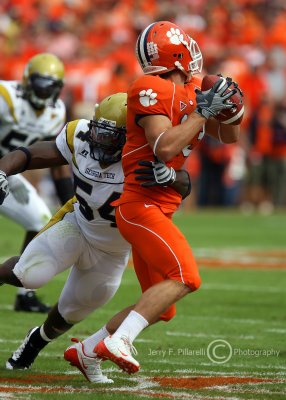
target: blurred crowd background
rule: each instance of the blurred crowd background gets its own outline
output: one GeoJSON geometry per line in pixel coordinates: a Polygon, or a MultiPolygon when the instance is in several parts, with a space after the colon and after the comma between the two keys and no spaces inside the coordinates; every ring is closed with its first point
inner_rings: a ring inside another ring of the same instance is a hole
{"type": "MultiPolygon", "coordinates": [[[[204,60],[204,74],[222,73],[238,82],[244,93],[245,112],[240,143],[235,145],[224,145],[207,138],[190,158],[186,166],[192,177],[193,193],[184,204],[186,211],[195,207],[218,206],[236,206],[246,213],[256,211],[266,215],[286,205],[286,0],[178,0],[174,1],[156,0],[0,0],[0,79],[10,80],[21,79],[24,67],[30,57],[40,52],[51,52],[60,57],[65,65],[65,85],[62,97],[67,107],[67,119],[82,118],[91,118],[95,103],[110,94],[120,91],[126,91],[129,83],[141,73],[134,54],[135,41],[140,31],[152,21],[169,20],[178,24],[197,41],[202,51],[204,60]]],[[[40,188],[44,193],[49,184],[47,179],[40,188]]]]}

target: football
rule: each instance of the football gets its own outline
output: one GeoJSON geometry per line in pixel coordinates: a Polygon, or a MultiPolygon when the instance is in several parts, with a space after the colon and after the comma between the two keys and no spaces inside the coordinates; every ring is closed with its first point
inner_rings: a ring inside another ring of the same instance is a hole
{"type": "MultiPolygon", "coordinates": [[[[226,101],[230,101],[235,104],[232,108],[221,111],[215,118],[224,124],[236,125],[240,124],[243,118],[244,112],[244,107],[243,100],[242,96],[239,91],[232,96],[226,101]]],[[[201,88],[202,92],[208,91],[218,80],[222,78],[223,82],[221,83],[220,87],[226,83],[226,79],[217,75],[207,75],[203,78],[201,88]]],[[[235,87],[232,85],[226,90],[229,91],[235,87]]]]}

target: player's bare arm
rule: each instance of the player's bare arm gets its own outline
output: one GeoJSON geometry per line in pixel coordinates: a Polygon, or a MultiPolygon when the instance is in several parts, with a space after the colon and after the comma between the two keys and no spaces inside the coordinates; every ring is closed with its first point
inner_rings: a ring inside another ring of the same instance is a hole
{"type": "Polygon", "coordinates": [[[0,170],[4,172],[8,176],[22,172],[24,170],[28,170],[45,168],[68,164],[68,163],[62,155],[54,142],[44,141],[42,142],[38,142],[26,148],[26,151],[20,150],[16,150],[4,156],[0,161],[0,170]]]}
{"type": "Polygon", "coordinates": [[[182,148],[186,147],[195,136],[199,130],[201,130],[206,120],[205,118],[196,113],[191,113],[187,120],[181,124],[173,127],[168,117],[161,115],[152,115],[144,117],[139,120],[139,124],[145,131],[146,138],[154,153],[159,159],[165,162],[170,160],[180,152],[182,148]]]}
{"type": "Polygon", "coordinates": [[[134,173],[136,174],[136,180],[141,181],[141,186],[146,187],[152,188],[154,186],[170,186],[179,193],[182,197],[184,199],[190,194],[191,190],[191,182],[189,174],[186,170],[175,170],[171,167],[169,167],[163,162],[158,160],[153,162],[151,161],[139,161],[138,165],[142,168],[135,169],[134,173]]]}
{"type": "Polygon", "coordinates": [[[229,125],[221,123],[215,119],[214,118],[210,118],[207,122],[205,128],[205,132],[209,135],[226,144],[234,143],[238,141],[240,132],[240,125],[229,125]]]}

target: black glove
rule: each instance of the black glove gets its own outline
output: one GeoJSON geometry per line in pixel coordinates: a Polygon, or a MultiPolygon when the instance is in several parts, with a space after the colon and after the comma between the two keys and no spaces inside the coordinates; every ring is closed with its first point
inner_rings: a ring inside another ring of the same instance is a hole
{"type": "Polygon", "coordinates": [[[237,87],[227,92],[225,91],[234,83],[230,78],[226,78],[226,82],[221,89],[218,89],[224,79],[220,79],[207,91],[203,92],[197,89],[195,90],[196,94],[196,98],[197,106],[195,111],[207,119],[212,116],[214,117],[220,112],[224,109],[228,109],[232,108],[234,104],[230,101],[226,102],[231,96],[237,92],[237,87]]]}
{"type": "Polygon", "coordinates": [[[7,179],[6,173],[0,170],[0,205],[3,204],[4,201],[7,196],[8,196],[9,192],[9,185],[7,179]]]}
{"type": "Polygon", "coordinates": [[[150,187],[159,185],[160,186],[168,186],[172,184],[176,179],[176,172],[172,167],[168,167],[164,162],[158,160],[154,162],[150,161],[139,161],[138,164],[139,165],[147,168],[137,169],[133,172],[138,175],[134,178],[139,181],[145,181],[140,186],[146,187],[150,187]]]}

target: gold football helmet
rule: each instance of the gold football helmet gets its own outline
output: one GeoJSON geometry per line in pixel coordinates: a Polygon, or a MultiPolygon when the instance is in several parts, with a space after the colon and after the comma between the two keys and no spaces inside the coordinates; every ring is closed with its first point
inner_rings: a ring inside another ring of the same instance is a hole
{"type": "Polygon", "coordinates": [[[118,162],[121,158],[122,149],[126,140],[126,125],[127,103],[127,93],[118,93],[107,97],[95,106],[95,113],[93,118],[90,122],[90,128],[88,137],[88,141],[90,145],[91,153],[91,157],[105,164],[110,164],[118,162]]]}
{"type": "Polygon", "coordinates": [[[25,68],[22,81],[22,85],[24,94],[24,98],[28,99],[35,109],[41,109],[51,104],[54,105],[60,94],[60,92],[63,86],[64,72],[64,65],[55,55],[48,53],[41,53],[31,58],[25,68]]]}

